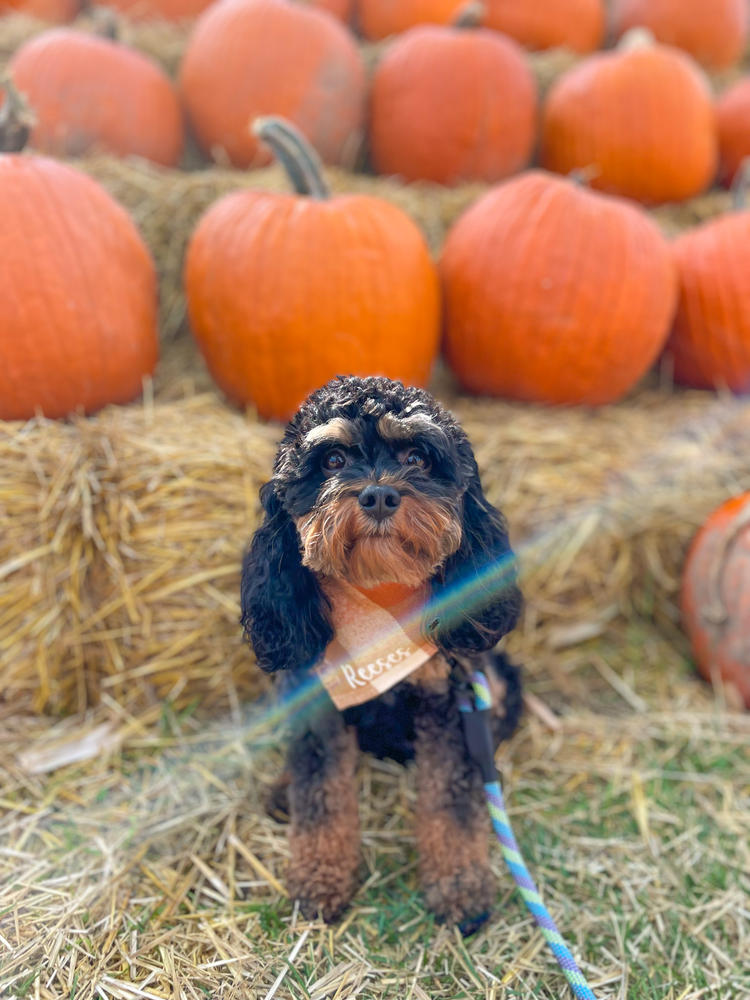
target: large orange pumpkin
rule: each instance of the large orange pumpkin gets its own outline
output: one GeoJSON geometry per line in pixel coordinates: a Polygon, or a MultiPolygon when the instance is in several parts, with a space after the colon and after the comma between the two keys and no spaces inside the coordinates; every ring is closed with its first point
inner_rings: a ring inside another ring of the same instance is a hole
{"type": "Polygon", "coordinates": [[[484,21],[486,26],[509,35],[528,48],[537,50],[558,47],[565,47],[580,53],[588,53],[599,48],[603,41],[605,32],[605,12],[603,0],[544,0],[540,2],[525,2],[521,0],[485,0],[487,11],[484,21]]]}
{"type": "Polygon", "coordinates": [[[329,196],[311,152],[299,133],[283,122],[267,119],[259,125],[259,134],[285,163],[298,193],[278,194],[243,189],[222,198],[202,217],[188,248],[185,279],[191,325],[213,377],[228,396],[238,404],[254,403],[262,417],[287,420],[309,392],[338,374],[381,374],[424,386],[430,374],[439,335],[439,293],[437,275],[420,231],[401,210],[377,198],[358,195],[329,196]]]}
{"type": "Polygon", "coordinates": [[[10,13],[20,13],[50,23],[63,23],[73,20],[81,7],[80,0],[0,0],[0,16],[10,13]]]}
{"type": "Polygon", "coordinates": [[[735,177],[744,159],[750,157],[750,76],[746,76],[738,81],[721,95],[716,105],[719,141],[720,163],[720,178],[724,183],[731,184],[735,177]]]}
{"type": "Polygon", "coordinates": [[[691,58],[673,48],[629,38],[622,47],[614,51],[590,56],[558,79],[549,91],[542,115],[541,162],[547,169],[566,174],[575,169],[588,169],[593,187],[639,200],[647,204],[683,200],[701,193],[712,181],[717,170],[718,144],[714,104],[707,80],[691,58]]]}
{"type": "Polygon", "coordinates": [[[673,363],[675,381],[697,388],[727,387],[735,392],[750,393],[750,245],[750,209],[724,215],[683,234],[674,241],[673,248],[680,288],[677,313],[666,350],[673,363]]]}
{"type": "MultiPolygon", "coordinates": [[[[89,413],[107,404],[130,401],[141,392],[143,378],[154,370],[158,354],[155,268],[130,217],[98,184],[84,174],[57,161],[39,156],[7,152],[0,154],[0,299],[2,306],[0,325],[0,419],[28,419],[40,410],[46,417],[62,417],[80,408],[89,413]]],[[[7,121],[0,128],[0,149],[22,146],[23,132],[7,121]],[[12,133],[19,141],[9,141],[12,133]]],[[[0,117],[5,118],[16,104],[15,97],[7,101],[0,117]]]]}
{"type": "Polygon", "coordinates": [[[681,604],[684,625],[691,642],[698,670],[709,681],[720,680],[737,692],[746,707],[750,709],[750,493],[744,493],[725,502],[707,520],[694,539],[688,554],[682,580],[681,604]]]}
{"type": "Polygon", "coordinates": [[[37,118],[30,143],[40,151],[59,156],[80,155],[96,149],[122,156],[137,155],[166,166],[174,166],[180,158],[183,144],[182,114],[176,92],[163,70],[143,54],[115,41],[68,28],[57,28],[38,35],[19,48],[10,63],[10,70],[17,86],[27,97],[37,118]]]}
{"type": "Polygon", "coordinates": [[[612,11],[614,31],[618,37],[633,27],[641,26],[649,29],[658,41],[685,50],[709,69],[722,69],[738,61],[744,49],[748,28],[748,11],[747,0],[614,0],[612,11]]]}
{"type": "Polygon", "coordinates": [[[107,5],[127,15],[130,20],[139,21],[159,20],[173,22],[179,22],[194,19],[216,0],[107,0],[107,5]]]}
{"type": "Polygon", "coordinates": [[[440,263],[444,294],[445,356],[463,386],[471,392],[553,404],[605,404],[623,397],[649,368],[663,346],[673,313],[676,291],[675,273],[666,242],[646,214],[624,200],[589,191],[573,181],[534,171],[500,184],[474,203],[448,233],[440,263]]]}
{"type": "Polygon", "coordinates": [[[359,27],[365,38],[372,40],[377,40],[403,32],[416,25],[429,23],[446,25],[453,21],[460,8],[465,5],[466,0],[356,0],[355,10],[359,27]]]}
{"type": "Polygon", "coordinates": [[[237,167],[270,163],[270,153],[253,135],[248,124],[258,115],[279,114],[295,123],[327,163],[346,163],[356,156],[363,127],[366,84],[364,65],[354,40],[345,27],[320,10],[282,0],[220,0],[200,18],[189,41],[180,72],[180,84],[191,123],[202,148],[209,153],[219,150],[237,167]]]}
{"type": "Polygon", "coordinates": [[[530,159],[536,136],[537,102],[536,83],[520,48],[512,40],[487,30],[427,25],[411,29],[395,40],[380,62],[372,80],[370,146],[375,169],[382,174],[396,174],[408,181],[423,179],[448,184],[471,180],[497,181],[522,168],[530,159]]]}

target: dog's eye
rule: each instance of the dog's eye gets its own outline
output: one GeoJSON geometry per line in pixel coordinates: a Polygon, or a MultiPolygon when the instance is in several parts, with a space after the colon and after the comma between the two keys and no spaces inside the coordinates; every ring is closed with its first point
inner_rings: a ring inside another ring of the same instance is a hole
{"type": "Polygon", "coordinates": [[[410,467],[414,467],[422,469],[427,469],[429,465],[429,462],[426,455],[420,449],[414,448],[405,453],[401,458],[402,464],[410,467]]]}
{"type": "Polygon", "coordinates": [[[336,471],[344,467],[347,461],[345,453],[340,449],[331,449],[323,455],[322,466],[326,471],[336,471]]]}

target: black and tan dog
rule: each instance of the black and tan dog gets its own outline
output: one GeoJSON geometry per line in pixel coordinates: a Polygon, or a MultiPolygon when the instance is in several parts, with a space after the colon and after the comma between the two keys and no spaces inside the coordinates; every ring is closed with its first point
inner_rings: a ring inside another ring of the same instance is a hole
{"type": "Polygon", "coordinates": [[[312,394],[289,423],[277,455],[273,477],[260,491],[265,515],[244,559],[241,597],[243,626],[263,670],[284,672],[281,688],[295,687],[318,665],[335,636],[326,582],[339,579],[365,590],[390,581],[425,587],[429,596],[421,628],[438,650],[419,670],[374,700],[341,712],[331,702],[296,721],[288,757],[290,832],[289,890],[306,915],[335,920],[356,891],[359,848],[356,770],[359,749],[402,762],[415,758],[418,793],[416,829],[422,889],[435,916],[473,930],[487,917],[495,892],[488,864],[489,826],[480,773],[466,751],[456,696],[473,668],[480,665],[492,679],[498,703],[493,715],[497,740],[512,733],[522,704],[518,670],[491,649],[515,625],[521,606],[504,517],[484,497],[472,448],[458,422],[427,393],[381,377],[341,377],[312,394]],[[471,589],[470,608],[445,596],[471,589]],[[494,568],[505,565],[500,585],[494,568]]]}

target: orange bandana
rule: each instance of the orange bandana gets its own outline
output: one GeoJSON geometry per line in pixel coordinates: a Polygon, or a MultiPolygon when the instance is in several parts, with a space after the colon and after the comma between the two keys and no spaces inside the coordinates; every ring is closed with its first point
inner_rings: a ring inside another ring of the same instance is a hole
{"type": "Polygon", "coordinates": [[[437,652],[437,648],[420,634],[421,610],[428,598],[427,584],[415,589],[396,583],[383,584],[370,590],[361,590],[343,581],[325,578],[320,583],[331,604],[331,619],[335,633],[316,672],[337,707],[343,709],[364,703],[383,693],[428,661],[437,652]]]}

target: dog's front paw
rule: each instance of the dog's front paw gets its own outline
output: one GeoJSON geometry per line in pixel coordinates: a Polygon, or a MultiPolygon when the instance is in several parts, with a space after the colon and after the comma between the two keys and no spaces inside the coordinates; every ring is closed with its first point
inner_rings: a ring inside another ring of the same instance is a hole
{"type": "Polygon", "coordinates": [[[287,886],[291,898],[299,902],[301,912],[308,919],[320,918],[329,923],[334,922],[340,918],[353,897],[357,887],[357,871],[359,863],[359,851],[357,839],[350,836],[344,838],[333,835],[330,829],[299,832],[290,838],[291,857],[287,879],[287,886]]]}
{"type": "Polygon", "coordinates": [[[469,866],[448,874],[440,875],[423,871],[422,888],[427,905],[439,922],[456,924],[464,935],[475,933],[489,917],[495,895],[495,879],[488,867],[481,866],[469,866]]]}

